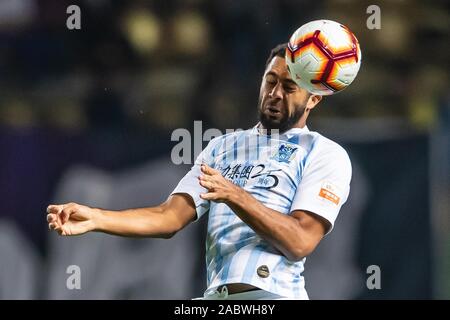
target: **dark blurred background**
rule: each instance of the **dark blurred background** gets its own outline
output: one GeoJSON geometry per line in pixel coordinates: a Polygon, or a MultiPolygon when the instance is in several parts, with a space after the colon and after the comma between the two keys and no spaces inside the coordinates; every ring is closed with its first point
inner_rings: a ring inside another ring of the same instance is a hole
{"type": "Polygon", "coordinates": [[[360,41],[363,56],[361,69],[354,83],[343,92],[325,99],[310,117],[309,128],[337,141],[348,150],[354,167],[351,196],[341,212],[334,230],[306,262],[306,284],[312,299],[417,299],[450,298],[450,130],[449,49],[450,15],[446,1],[278,0],[184,0],[132,1],[0,0],[0,298],[5,299],[184,299],[201,295],[206,285],[204,253],[205,217],[170,240],[127,239],[98,234],[72,238],[60,238],[47,230],[45,207],[51,202],[72,201],[114,209],[153,205],[164,200],[189,167],[172,164],[170,153],[177,141],[171,141],[171,133],[179,127],[193,132],[194,120],[201,120],[203,131],[209,128],[227,129],[248,128],[256,124],[256,105],[265,61],[271,48],[287,40],[300,25],[314,19],[336,20],[348,26],[360,41]],[[81,8],[81,30],[68,30],[66,8],[75,3],[81,8]],[[366,286],[367,268],[375,264],[381,269],[381,290],[369,290],[366,286]],[[366,8],[374,3],[381,8],[381,29],[368,30],[366,8]],[[68,265],[78,265],[81,271],[81,290],[69,290],[66,285],[68,265]]]}

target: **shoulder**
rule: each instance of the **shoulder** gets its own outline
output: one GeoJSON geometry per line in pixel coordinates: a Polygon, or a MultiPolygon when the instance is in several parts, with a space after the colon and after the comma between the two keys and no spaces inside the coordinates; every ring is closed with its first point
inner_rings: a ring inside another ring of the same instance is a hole
{"type": "Polygon", "coordinates": [[[326,160],[334,163],[338,162],[346,165],[351,166],[350,158],[346,150],[341,145],[334,141],[324,136],[317,132],[310,132],[313,141],[312,141],[309,160],[312,161],[316,161],[319,159],[326,160]]]}
{"type": "Polygon", "coordinates": [[[231,142],[234,142],[243,137],[250,134],[250,130],[235,130],[237,131],[228,132],[222,135],[212,138],[208,143],[206,149],[213,150],[218,149],[222,146],[229,146],[231,142]]]}
{"type": "Polygon", "coordinates": [[[338,154],[344,157],[348,158],[348,154],[347,152],[341,145],[334,141],[318,133],[317,134],[317,142],[316,144],[320,151],[325,153],[329,153],[338,154]]]}

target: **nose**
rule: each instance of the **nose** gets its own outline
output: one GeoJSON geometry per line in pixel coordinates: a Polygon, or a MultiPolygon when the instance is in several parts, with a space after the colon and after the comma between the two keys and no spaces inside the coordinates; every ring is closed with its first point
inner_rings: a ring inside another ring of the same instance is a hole
{"type": "Polygon", "coordinates": [[[269,97],[273,99],[282,99],[283,97],[282,86],[280,82],[277,82],[277,83],[272,89],[269,93],[269,97]]]}

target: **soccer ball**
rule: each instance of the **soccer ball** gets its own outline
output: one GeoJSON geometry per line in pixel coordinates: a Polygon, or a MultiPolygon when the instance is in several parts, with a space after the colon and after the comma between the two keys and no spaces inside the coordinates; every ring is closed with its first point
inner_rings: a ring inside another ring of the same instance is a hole
{"type": "Polygon", "coordinates": [[[286,52],[286,60],[289,72],[293,80],[301,87],[313,94],[322,95],[330,95],[345,89],[355,78],[359,70],[361,62],[361,51],[358,41],[353,33],[345,26],[339,23],[328,20],[317,20],[305,24],[295,31],[289,40],[286,52]]]}

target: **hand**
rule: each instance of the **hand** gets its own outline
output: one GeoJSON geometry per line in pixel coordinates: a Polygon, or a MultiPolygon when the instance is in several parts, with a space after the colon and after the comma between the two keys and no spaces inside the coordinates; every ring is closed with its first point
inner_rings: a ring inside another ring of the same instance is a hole
{"type": "Polygon", "coordinates": [[[202,199],[218,202],[226,202],[231,200],[234,195],[238,194],[242,190],[231,182],[223,177],[219,171],[212,168],[205,164],[201,164],[201,171],[203,174],[199,178],[199,184],[209,191],[200,195],[202,199]]]}
{"type": "Polygon", "coordinates": [[[60,235],[67,236],[79,235],[91,231],[95,229],[94,217],[96,212],[92,208],[74,203],[67,203],[69,204],[53,205],[49,205],[47,208],[47,218],[49,229],[54,230],[60,235]]]}

